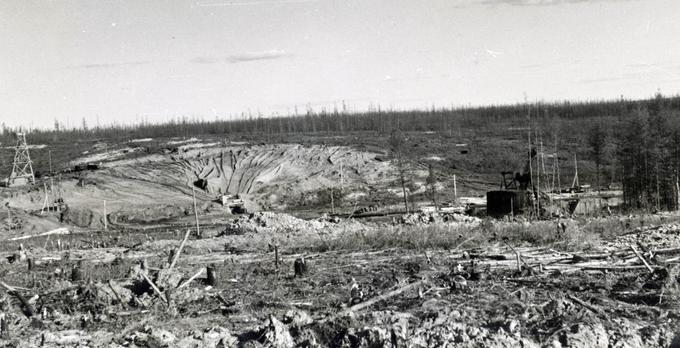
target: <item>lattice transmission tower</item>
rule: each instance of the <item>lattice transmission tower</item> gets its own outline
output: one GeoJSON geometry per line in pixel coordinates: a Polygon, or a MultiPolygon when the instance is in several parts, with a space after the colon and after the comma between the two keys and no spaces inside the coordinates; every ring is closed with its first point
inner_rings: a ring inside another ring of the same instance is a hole
{"type": "Polygon", "coordinates": [[[13,168],[8,181],[8,186],[15,186],[24,185],[28,183],[35,184],[35,177],[27,143],[26,138],[24,133],[17,133],[17,144],[15,148],[15,153],[14,157],[13,168]]]}

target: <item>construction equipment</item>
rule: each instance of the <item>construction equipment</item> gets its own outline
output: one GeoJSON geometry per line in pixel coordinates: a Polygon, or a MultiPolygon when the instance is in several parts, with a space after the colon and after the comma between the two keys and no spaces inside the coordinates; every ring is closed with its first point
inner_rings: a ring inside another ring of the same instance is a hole
{"type": "Polygon", "coordinates": [[[495,217],[500,217],[525,213],[532,210],[535,192],[535,188],[532,183],[531,163],[533,159],[537,155],[537,151],[532,148],[527,154],[527,161],[523,168],[517,171],[501,171],[502,179],[500,190],[491,191],[487,192],[487,215],[495,217]]]}
{"type": "Polygon", "coordinates": [[[245,206],[245,202],[237,195],[222,195],[220,199],[222,205],[230,209],[232,214],[243,214],[247,212],[245,206]]]}
{"type": "Polygon", "coordinates": [[[528,155],[529,157],[524,167],[519,170],[514,172],[510,171],[505,171],[501,172],[503,180],[501,184],[501,189],[508,190],[527,190],[531,184],[532,180],[530,165],[532,159],[536,157],[537,153],[535,149],[532,148],[530,153],[528,155]]]}

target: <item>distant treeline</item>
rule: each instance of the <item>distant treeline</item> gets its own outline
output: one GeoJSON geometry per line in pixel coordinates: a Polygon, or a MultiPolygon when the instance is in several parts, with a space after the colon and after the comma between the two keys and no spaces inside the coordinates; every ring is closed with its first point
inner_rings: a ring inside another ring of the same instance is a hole
{"type": "MultiPolygon", "coordinates": [[[[52,129],[12,129],[0,124],[0,142],[5,146],[15,143],[13,133],[20,131],[27,133],[30,144],[42,144],[62,143],[76,139],[82,141],[182,137],[221,135],[228,137],[243,136],[262,136],[280,134],[342,134],[350,132],[371,132],[388,137],[393,130],[398,129],[402,132],[441,132],[456,134],[463,130],[468,134],[494,137],[509,134],[508,129],[529,129],[547,142],[577,144],[588,157],[579,160],[591,160],[596,166],[598,182],[618,182],[623,185],[627,206],[639,209],[678,209],[680,161],[680,96],[665,97],[659,94],[652,98],[641,100],[615,100],[582,102],[530,103],[496,106],[468,107],[405,111],[382,110],[377,107],[365,112],[323,111],[308,110],[305,114],[275,117],[244,116],[238,119],[206,121],[194,118],[175,118],[160,124],[114,125],[102,127],[90,127],[83,121],[80,127],[67,129],[57,120],[52,129]]],[[[531,141],[537,142],[538,136],[531,141]]]]}
{"type": "MultiPolygon", "coordinates": [[[[330,111],[320,111],[308,110],[305,114],[274,117],[244,116],[231,120],[215,120],[207,121],[195,118],[171,118],[167,122],[156,124],[116,125],[89,127],[84,120],[79,127],[67,128],[56,119],[52,129],[23,129],[30,137],[33,143],[48,143],[61,139],[102,139],[170,137],[184,137],[200,135],[231,134],[338,133],[361,131],[369,131],[388,134],[394,129],[399,129],[404,132],[415,131],[448,131],[462,128],[483,130],[487,127],[504,126],[511,124],[528,125],[527,118],[531,116],[532,124],[544,128],[550,128],[551,122],[558,120],[572,121],[597,117],[617,117],[630,114],[637,110],[644,109],[653,110],[660,109],[680,110],[680,96],[666,97],[658,96],[652,99],[579,102],[537,103],[493,106],[447,108],[434,108],[430,110],[399,111],[385,110],[375,107],[368,111],[351,113],[336,110],[330,111]]],[[[1,127],[0,142],[6,144],[14,142],[12,133],[23,130],[9,128],[2,123],[1,127]]]]}

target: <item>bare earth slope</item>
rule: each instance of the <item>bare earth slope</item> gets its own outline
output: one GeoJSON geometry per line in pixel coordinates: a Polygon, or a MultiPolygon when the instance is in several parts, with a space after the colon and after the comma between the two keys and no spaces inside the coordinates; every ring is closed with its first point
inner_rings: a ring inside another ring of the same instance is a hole
{"type": "MultiPolygon", "coordinates": [[[[358,152],[348,147],[334,146],[271,145],[215,146],[219,143],[195,144],[172,153],[143,155],[135,154],[134,158],[121,158],[117,155],[115,160],[101,163],[99,170],[79,172],[68,177],[64,176],[57,188],[69,208],[64,217],[65,222],[81,227],[100,228],[104,226],[104,200],[109,225],[152,224],[176,219],[193,214],[192,187],[196,188],[199,210],[204,211],[216,207],[219,196],[223,194],[238,194],[244,199],[249,210],[272,209],[283,210],[289,205],[314,196],[317,191],[330,187],[344,186],[347,191],[366,191],[366,186],[380,184],[392,174],[390,164],[376,159],[376,153],[358,152]]],[[[25,210],[40,210],[44,200],[44,190],[34,190],[19,194],[11,199],[11,205],[25,210]]]]}

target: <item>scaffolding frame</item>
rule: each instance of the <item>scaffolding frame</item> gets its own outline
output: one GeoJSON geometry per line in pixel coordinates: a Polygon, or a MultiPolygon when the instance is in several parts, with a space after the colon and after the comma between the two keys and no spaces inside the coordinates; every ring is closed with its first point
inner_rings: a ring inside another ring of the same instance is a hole
{"type": "Polygon", "coordinates": [[[35,184],[35,177],[27,143],[25,133],[17,133],[17,144],[15,147],[15,152],[12,171],[8,180],[8,186],[18,186],[27,183],[35,184]],[[22,178],[27,181],[23,183],[22,178]]]}

